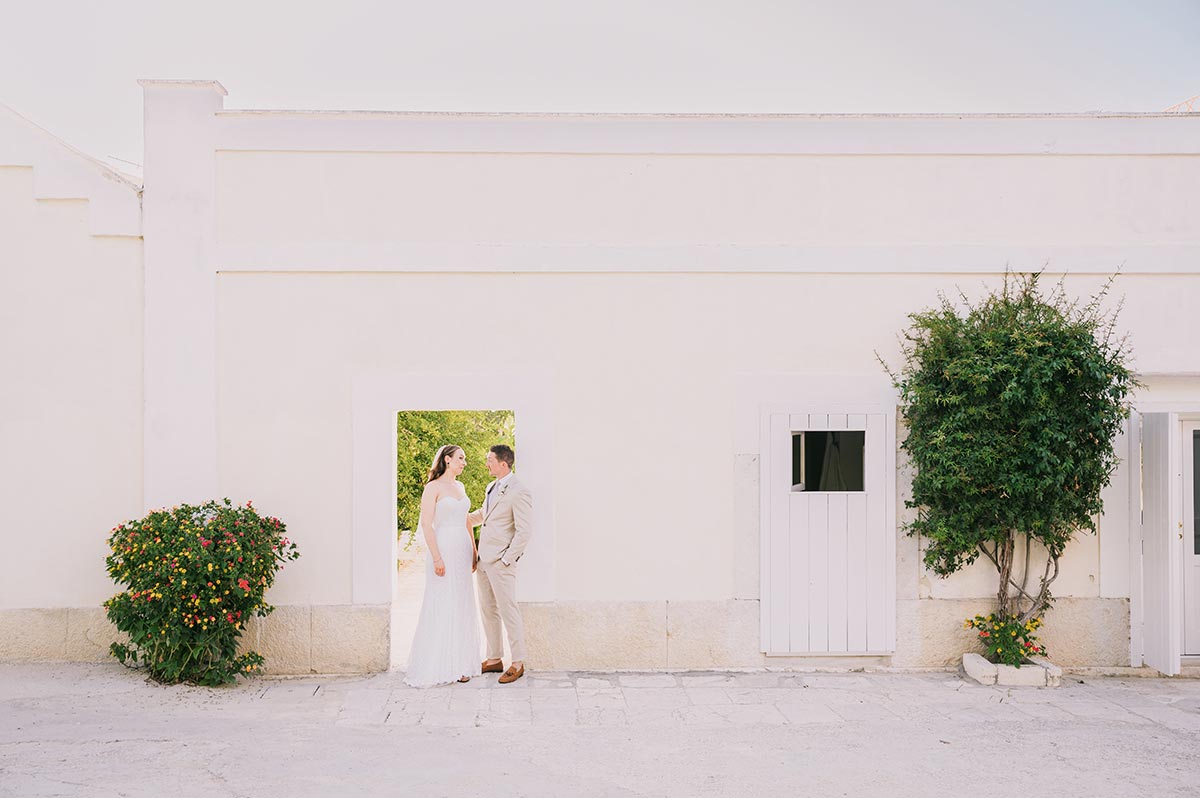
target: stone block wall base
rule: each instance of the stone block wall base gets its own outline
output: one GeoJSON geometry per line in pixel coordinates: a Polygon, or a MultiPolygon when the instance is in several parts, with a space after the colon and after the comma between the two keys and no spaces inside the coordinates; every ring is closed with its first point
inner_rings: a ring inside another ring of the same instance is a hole
{"type": "MultiPolygon", "coordinates": [[[[390,605],[283,605],[266,618],[252,618],[242,635],[242,650],[256,650],[266,658],[263,673],[283,675],[318,673],[358,673],[383,671],[388,668],[390,605]]],[[[104,609],[99,607],[24,609],[0,610],[0,660],[13,661],[59,660],[101,662],[110,660],[109,647],[112,642],[126,640],[107,619],[104,609]]]]}
{"type": "MultiPolygon", "coordinates": [[[[1044,617],[1044,625],[1039,631],[1039,641],[1061,667],[1100,666],[1121,667],[1130,665],[1130,637],[1129,600],[1124,598],[1058,598],[1044,617]]],[[[993,599],[930,599],[901,600],[897,601],[897,638],[893,664],[898,667],[957,666],[964,651],[983,652],[975,631],[963,628],[963,619],[994,611],[993,599]]]]}
{"type": "MultiPolygon", "coordinates": [[[[990,600],[906,599],[897,604],[897,649],[892,655],[861,657],[831,655],[767,656],[760,650],[760,602],[751,598],[708,601],[566,601],[522,604],[531,670],[591,670],[795,669],[800,670],[921,669],[957,667],[964,651],[979,650],[973,631],[962,629],[962,619],[990,609],[990,600]]],[[[251,619],[243,636],[243,649],[259,651],[266,659],[265,674],[354,673],[383,671],[389,667],[391,606],[386,605],[280,605],[265,619],[251,619]]],[[[0,659],[102,661],[109,659],[108,645],[121,637],[106,619],[102,607],[0,610],[0,659]]],[[[1124,599],[1058,599],[1047,617],[1041,638],[1058,664],[1065,666],[1120,667],[1129,665],[1128,601],[1124,599]]]]}

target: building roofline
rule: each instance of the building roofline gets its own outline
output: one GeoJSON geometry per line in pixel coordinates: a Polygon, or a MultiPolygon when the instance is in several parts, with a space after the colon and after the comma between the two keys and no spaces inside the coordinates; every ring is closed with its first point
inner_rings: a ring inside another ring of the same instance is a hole
{"type": "Polygon", "coordinates": [[[143,88],[152,87],[197,88],[215,90],[222,96],[227,96],[228,92],[218,80],[186,80],[164,79],[140,79],[136,82],[143,88]]]}
{"type": "Polygon", "coordinates": [[[53,144],[69,153],[73,156],[86,162],[99,171],[107,178],[124,185],[136,192],[142,191],[142,185],[133,180],[130,176],[114,168],[103,161],[76,148],[6,104],[0,102],[0,113],[6,114],[32,129],[38,134],[50,140],[53,144]]]}
{"type": "Polygon", "coordinates": [[[617,119],[640,120],[687,119],[721,119],[750,120],[754,119],[817,120],[878,119],[883,120],[912,119],[1159,119],[1200,118],[1200,112],[1169,112],[1165,111],[1131,112],[991,113],[704,113],[575,112],[521,111],[488,112],[484,111],[411,111],[328,109],[224,109],[217,112],[218,116],[315,116],[338,117],[405,118],[478,118],[484,119],[505,118],[528,119],[617,119]]]}

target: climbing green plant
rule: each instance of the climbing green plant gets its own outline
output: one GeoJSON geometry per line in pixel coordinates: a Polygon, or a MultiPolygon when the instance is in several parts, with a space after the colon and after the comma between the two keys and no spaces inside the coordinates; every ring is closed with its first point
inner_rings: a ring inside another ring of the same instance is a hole
{"type": "Polygon", "coordinates": [[[105,559],[109,575],[126,589],[103,603],[110,621],[128,637],[128,642],[111,644],[110,652],[123,664],[145,668],[153,679],[165,683],[187,682],[211,686],[233,682],[237,675],[253,673],[265,660],[257,652],[238,653],[239,638],[250,616],[267,616],[273,609],[263,598],[284,563],[299,558],[296,545],[285,536],[285,525],[277,518],[260,515],[250,503],[236,507],[227,499],[196,506],[184,505],[152,512],[142,519],[124,522],[113,529],[108,541],[112,553],[105,559]]]}
{"type": "Polygon", "coordinates": [[[1051,586],[1059,572],[1059,560],[1072,537],[1079,531],[1095,531],[1094,517],[1102,510],[1101,494],[1119,461],[1112,442],[1128,415],[1127,398],[1136,385],[1126,339],[1113,332],[1119,308],[1108,314],[1100,309],[1113,281],[1085,303],[1068,299],[1061,281],[1048,294],[1040,289],[1040,275],[1007,275],[1001,289],[972,304],[964,295],[959,305],[942,296],[938,307],[910,315],[910,326],[901,334],[903,364],[897,372],[885,365],[900,393],[900,408],[909,431],[902,445],[913,466],[911,507],[917,511],[906,532],[922,538],[925,565],[940,576],[952,574],[982,556],[994,565],[999,576],[996,619],[1018,630],[1041,616],[1052,601],[1051,586]],[[1031,564],[1032,544],[1036,542],[1045,554],[1045,564],[1031,564]]]}

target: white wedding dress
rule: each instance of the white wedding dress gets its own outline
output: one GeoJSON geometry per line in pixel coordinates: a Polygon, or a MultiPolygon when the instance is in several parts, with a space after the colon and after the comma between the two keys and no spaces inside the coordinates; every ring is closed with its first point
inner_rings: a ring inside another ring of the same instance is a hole
{"type": "Polygon", "coordinates": [[[463,676],[478,676],[481,672],[481,651],[478,612],[472,568],[473,549],[466,526],[466,518],[470,505],[469,497],[443,497],[435,503],[433,527],[445,568],[445,574],[439,577],[435,574],[432,555],[427,553],[425,591],[404,680],[411,687],[428,687],[454,682],[463,676]]]}

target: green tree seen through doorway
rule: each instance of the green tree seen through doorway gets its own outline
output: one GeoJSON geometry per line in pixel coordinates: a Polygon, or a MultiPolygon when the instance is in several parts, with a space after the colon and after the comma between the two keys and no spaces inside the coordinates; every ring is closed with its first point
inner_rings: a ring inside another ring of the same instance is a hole
{"type": "Polygon", "coordinates": [[[476,411],[449,410],[445,411],[402,411],[397,414],[397,516],[401,542],[406,548],[416,539],[420,500],[432,458],[440,447],[447,444],[460,445],[465,451],[468,464],[460,478],[471,500],[471,508],[482,505],[485,489],[491,478],[484,464],[488,449],[495,444],[514,445],[515,416],[512,410],[494,410],[476,411]]]}

